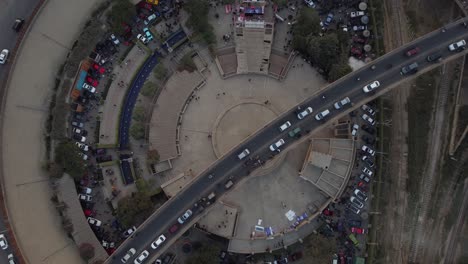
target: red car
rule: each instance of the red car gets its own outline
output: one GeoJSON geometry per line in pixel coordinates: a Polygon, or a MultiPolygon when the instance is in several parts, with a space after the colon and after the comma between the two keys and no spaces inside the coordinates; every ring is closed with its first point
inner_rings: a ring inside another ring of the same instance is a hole
{"type": "Polygon", "coordinates": [[[93,63],[92,67],[95,71],[96,69],[100,74],[104,74],[105,72],[105,68],[102,66],[97,65],[99,64],[93,63]]]}
{"type": "Polygon", "coordinates": [[[169,233],[173,234],[174,233],[178,230],[179,225],[177,224],[175,224],[169,228],[169,233]]]}
{"type": "Polygon", "coordinates": [[[333,211],[330,211],[327,207],[322,213],[327,216],[333,216],[333,211]]]}
{"type": "Polygon", "coordinates": [[[361,49],[356,47],[352,47],[351,50],[351,54],[355,55],[360,56],[362,55],[362,51],[361,49]]]}
{"type": "Polygon", "coordinates": [[[356,227],[352,227],[351,230],[352,233],[359,234],[365,234],[366,232],[366,230],[362,228],[356,227]]]}
{"type": "Polygon", "coordinates": [[[420,52],[420,48],[419,47],[415,47],[405,52],[405,54],[408,58],[409,57],[413,56],[419,53],[420,52]]]}
{"type": "Polygon", "coordinates": [[[356,36],[353,36],[352,38],[353,42],[364,44],[365,42],[365,40],[356,36]]]}
{"type": "Polygon", "coordinates": [[[86,82],[95,87],[96,87],[100,84],[99,83],[98,81],[94,79],[89,76],[86,77],[86,82]]]}

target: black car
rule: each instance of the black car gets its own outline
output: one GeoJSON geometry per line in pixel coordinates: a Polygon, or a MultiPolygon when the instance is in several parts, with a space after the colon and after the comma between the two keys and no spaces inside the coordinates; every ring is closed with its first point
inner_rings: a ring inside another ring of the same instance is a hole
{"type": "Polygon", "coordinates": [[[373,127],[365,124],[361,126],[362,129],[368,133],[373,134],[376,132],[376,129],[373,127]]]}
{"type": "Polygon", "coordinates": [[[79,113],[76,113],[75,111],[74,115],[74,119],[80,120],[80,121],[84,119],[84,118],[83,114],[79,113]]]}
{"type": "Polygon", "coordinates": [[[428,62],[437,62],[442,60],[442,55],[440,54],[432,54],[430,55],[426,58],[428,62]]]}
{"type": "Polygon", "coordinates": [[[108,155],[106,156],[102,156],[96,157],[96,162],[100,163],[105,162],[112,161],[112,156],[108,155]]]}
{"type": "Polygon", "coordinates": [[[373,145],[375,143],[375,139],[372,137],[368,137],[370,136],[363,135],[361,138],[363,141],[370,145],[373,145]]]}
{"type": "Polygon", "coordinates": [[[24,19],[17,18],[17,20],[16,18],[12,28],[17,32],[19,32],[21,29],[24,23],[24,19]]]}
{"type": "Polygon", "coordinates": [[[374,162],[373,162],[371,157],[367,156],[363,156],[362,160],[366,162],[369,167],[372,168],[375,166],[374,162]]]}

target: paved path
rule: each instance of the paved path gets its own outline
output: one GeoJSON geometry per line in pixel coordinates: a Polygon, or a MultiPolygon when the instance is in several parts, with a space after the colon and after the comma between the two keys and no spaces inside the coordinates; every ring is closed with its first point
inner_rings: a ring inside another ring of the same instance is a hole
{"type": "Polygon", "coordinates": [[[3,165],[7,203],[10,215],[10,220],[20,247],[25,258],[28,263],[49,263],[66,264],[82,263],[75,245],[66,235],[63,230],[57,213],[50,199],[51,189],[48,182],[48,176],[44,173],[42,166],[45,159],[44,134],[44,127],[51,88],[55,85],[55,75],[82,28],[95,3],[101,0],[78,1],[63,0],[48,2],[39,15],[29,34],[25,39],[14,70],[12,74],[5,105],[3,124],[3,165]],[[60,13],[60,23],[57,23],[58,15],[60,13]]]}
{"type": "Polygon", "coordinates": [[[127,89],[138,70],[145,61],[147,54],[137,45],[135,45],[120,66],[114,68],[113,73],[116,77],[109,88],[103,108],[101,121],[100,124],[100,135],[99,144],[118,144],[118,135],[117,131],[119,123],[119,112],[122,107],[128,89],[127,89]]]}

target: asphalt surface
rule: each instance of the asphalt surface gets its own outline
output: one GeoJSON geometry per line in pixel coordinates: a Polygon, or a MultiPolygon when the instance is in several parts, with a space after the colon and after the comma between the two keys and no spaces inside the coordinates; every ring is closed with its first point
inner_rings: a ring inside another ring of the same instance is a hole
{"type": "MultiPolygon", "coordinates": [[[[39,0],[24,0],[20,1],[8,0],[0,0],[0,50],[7,49],[11,51],[14,47],[16,43],[17,39],[18,33],[13,30],[12,27],[16,18],[29,18],[37,4],[38,4],[39,0]]],[[[8,264],[7,255],[12,253],[10,246],[7,250],[0,250],[0,264],[8,264]]],[[[5,235],[8,239],[6,232],[6,227],[4,221],[3,222],[4,217],[3,213],[0,209],[0,233],[5,235]]],[[[0,65],[0,80],[4,81],[7,76],[8,67],[5,65],[0,65]]],[[[7,60],[7,64],[9,63],[7,60]]]]}
{"type": "Polygon", "coordinates": [[[401,67],[416,61],[419,65],[419,73],[430,67],[436,67],[438,63],[430,63],[425,60],[427,56],[439,52],[446,60],[449,56],[462,55],[457,52],[449,52],[448,45],[463,38],[468,39],[468,30],[458,21],[446,26],[444,30],[437,30],[422,37],[403,47],[386,54],[364,68],[352,73],[323,89],[322,92],[305,100],[299,105],[303,108],[310,106],[314,109],[313,113],[302,120],[298,120],[295,112],[297,107],[286,112],[249,138],[217,161],[179,194],[168,201],[160,208],[139,227],[135,235],[131,237],[108,259],[106,263],[121,263],[121,259],[130,248],[135,248],[137,253],[126,263],[133,263],[134,259],[144,250],[148,250],[150,255],[145,263],[162,253],[161,247],[153,251],[150,245],[161,233],[167,237],[166,243],[174,242],[181,233],[169,234],[168,229],[186,209],[193,208],[194,214],[191,220],[199,213],[193,205],[196,201],[214,191],[219,196],[225,191],[224,184],[231,177],[235,183],[256,168],[244,165],[244,161],[238,161],[237,154],[247,147],[251,153],[249,157],[258,156],[260,160],[267,161],[274,152],[269,151],[269,146],[281,138],[287,142],[280,148],[284,150],[297,139],[288,137],[287,133],[297,127],[301,127],[302,131],[314,131],[322,127],[324,123],[339,114],[349,111],[349,105],[340,110],[334,110],[333,104],[345,97],[349,97],[354,104],[361,105],[371,100],[376,94],[363,92],[362,88],[375,80],[380,81],[380,87],[375,91],[378,93],[389,90],[390,86],[409,77],[400,74],[401,67]],[[421,50],[419,54],[409,58],[405,56],[403,52],[417,45],[421,50]],[[314,115],[328,108],[331,112],[324,121],[316,121],[314,115]],[[286,121],[290,121],[293,125],[283,133],[277,128],[286,121]],[[370,68],[375,65],[375,69],[370,68]]]}

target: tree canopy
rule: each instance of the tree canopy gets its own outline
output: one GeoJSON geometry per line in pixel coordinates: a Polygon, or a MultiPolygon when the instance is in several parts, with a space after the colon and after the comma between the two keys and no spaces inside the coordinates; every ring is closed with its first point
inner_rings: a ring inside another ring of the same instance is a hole
{"type": "Polygon", "coordinates": [[[307,40],[310,36],[316,36],[320,31],[320,19],[317,13],[314,9],[310,8],[303,8],[300,13],[297,19],[297,23],[294,25],[293,32],[293,44],[296,49],[302,52],[306,52],[307,40]]]}
{"type": "Polygon", "coordinates": [[[141,122],[145,121],[145,110],[143,106],[136,106],[133,111],[132,118],[136,121],[141,122]]]}
{"type": "Polygon", "coordinates": [[[144,217],[148,215],[152,212],[153,206],[149,195],[146,192],[138,191],[131,196],[127,196],[118,201],[117,215],[124,226],[130,226],[134,224],[135,219],[138,215],[142,215],[144,217]]]}
{"type": "Polygon", "coordinates": [[[130,134],[133,138],[137,140],[144,139],[145,134],[145,130],[144,125],[140,122],[133,122],[130,128],[130,134]]]}
{"type": "Polygon", "coordinates": [[[79,249],[80,255],[85,261],[89,261],[91,259],[95,256],[95,250],[93,246],[91,244],[87,243],[82,243],[81,245],[80,243],[79,249]]]}
{"type": "Polygon", "coordinates": [[[186,264],[197,264],[201,263],[208,264],[215,264],[219,263],[219,259],[218,256],[220,252],[219,248],[211,244],[206,244],[194,252],[194,254],[190,259],[186,261],[186,264]]]}
{"type": "Polygon", "coordinates": [[[64,171],[69,174],[76,179],[80,179],[85,171],[86,165],[82,158],[79,155],[80,151],[78,147],[71,141],[65,141],[58,144],[55,149],[55,163],[63,168],[64,171]]]}
{"type": "Polygon", "coordinates": [[[187,26],[191,28],[202,37],[207,44],[213,44],[216,42],[216,38],[214,32],[213,26],[208,22],[208,15],[210,8],[209,1],[201,0],[191,0],[184,3],[184,9],[188,12],[190,16],[186,23],[187,26]]]}
{"type": "Polygon", "coordinates": [[[136,15],[136,9],[134,5],[128,0],[113,0],[113,5],[108,15],[112,30],[118,34],[120,34],[124,33],[124,31],[123,24],[128,23],[132,17],[136,15]]]}

